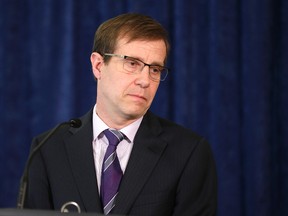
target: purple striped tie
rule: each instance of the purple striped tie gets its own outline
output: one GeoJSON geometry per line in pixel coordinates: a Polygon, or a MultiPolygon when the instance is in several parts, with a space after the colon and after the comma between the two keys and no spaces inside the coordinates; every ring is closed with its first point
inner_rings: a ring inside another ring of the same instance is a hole
{"type": "Polygon", "coordinates": [[[122,133],[120,131],[109,129],[105,129],[104,133],[107,138],[109,142],[109,145],[106,151],[104,158],[102,167],[101,186],[101,193],[100,191],[103,207],[104,213],[105,215],[109,214],[109,213],[115,205],[115,200],[118,192],[118,188],[123,174],[120,165],[116,152],[117,145],[122,141],[124,137],[122,133]]]}

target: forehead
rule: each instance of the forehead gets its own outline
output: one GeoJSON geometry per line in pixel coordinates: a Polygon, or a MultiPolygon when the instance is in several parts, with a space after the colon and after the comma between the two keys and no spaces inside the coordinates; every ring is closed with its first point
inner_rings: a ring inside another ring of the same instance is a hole
{"type": "Polygon", "coordinates": [[[151,40],[153,41],[145,40],[136,40],[130,41],[126,38],[122,38],[117,41],[116,47],[114,53],[133,57],[138,58],[143,61],[152,60],[163,63],[165,61],[166,57],[166,46],[164,41],[162,40],[151,40]]]}

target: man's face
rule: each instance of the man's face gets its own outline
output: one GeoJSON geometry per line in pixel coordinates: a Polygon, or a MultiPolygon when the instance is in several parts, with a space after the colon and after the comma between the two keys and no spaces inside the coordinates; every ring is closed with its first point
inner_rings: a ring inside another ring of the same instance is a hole
{"type": "MultiPolygon", "coordinates": [[[[111,57],[107,64],[103,64],[103,58],[95,52],[91,57],[92,66],[94,75],[97,79],[97,113],[106,123],[116,121],[114,124],[126,124],[130,121],[132,121],[144,115],[150,106],[153,100],[159,85],[159,81],[153,81],[149,76],[149,67],[146,65],[140,73],[130,74],[126,73],[123,67],[123,63],[124,59],[117,57],[111,57]]],[[[118,41],[114,54],[129,56],[140,60],[148,64],[164,65],[166,54],[166,47],[164,42],[160,40],[158,41],[140,41],[138,40],[127,43],[127,38],[123,38],[118,41]]]]}

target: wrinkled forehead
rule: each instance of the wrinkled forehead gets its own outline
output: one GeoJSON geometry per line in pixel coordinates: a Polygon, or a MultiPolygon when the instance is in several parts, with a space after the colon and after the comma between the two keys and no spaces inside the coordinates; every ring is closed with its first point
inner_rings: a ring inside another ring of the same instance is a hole
{"type": "Polygon", "coordinates": [[[130,41],[126,38],[121,38],[118,42],[115,50],[114,51],[115,54],[125,55],[131,57],[136,58],[140,60],[149,64],[165,65],[166,55],[166,48],[165,44],[163,40],[155,40],[151,41],[143,40],[136,40],[130,41]]]}
{"type": "MultiPolygon", "coordinates": [[[[137,37],[132,35],[128,33],[123,33],[119,34],[115,42],[114,52],[124,47],[129,45],[138,43],[139,44],[144,45],[148,47],[152,44],[156,44],[154,43],[156,42],[164,46],[162,46],[156,47],[162,50],[163,51],[164,49],[164,61],[165,63],[168,54],[168,50],[167,45],[163,39],[161,38],[150,38],[138,36],[137,37]]],[[[137,46],[133,46],[134,50],[135,49],[139,48],[137,46]]]]}

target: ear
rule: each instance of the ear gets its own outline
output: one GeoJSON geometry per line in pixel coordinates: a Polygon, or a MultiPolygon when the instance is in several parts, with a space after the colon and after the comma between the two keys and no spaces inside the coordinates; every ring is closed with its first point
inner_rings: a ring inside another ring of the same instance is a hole
{"type": "Polygon", "coordinates": [[[101,77],[101,67],[103,66],[104,62],[103,58],[99,53],[95,52],[93,52],[90,57],[91,65],[92,65],[92,69],[95,79],[100,79],[101,77]]]}

